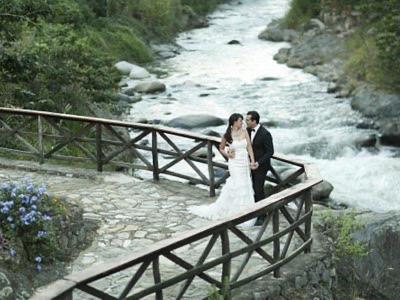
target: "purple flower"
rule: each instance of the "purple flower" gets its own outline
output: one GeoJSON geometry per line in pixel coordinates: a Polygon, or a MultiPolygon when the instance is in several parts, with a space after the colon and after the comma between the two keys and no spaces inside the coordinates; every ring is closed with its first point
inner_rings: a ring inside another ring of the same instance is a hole
{"type": "Polygon", "coordinates": [[[42,220],[47,221],[52,219],[51,216],[47,215],[49,214],[44,214],[42,218],[42,220]]]}
{"type": "Polygon", "coordinates": [[[30,201],[32,202],[30,203],[34,203],[38,200],[37,196],[32,196],[30,201]]]}
{"type": "Polygon", "coordinates": [[[31,208],[33,210],[37,210],[37,206],[36,205],[32,205],[31,208]]]}
{"type": "Polygon", "coordinates": [[[7,218],[8,222],[12,223],[11,222],[13,221],[13,217],[12,216],[8,216],[7,218]]]}
{"type": "Polygon", "coordinates": [[[19,213],[22,214],[24,214],[26,211],[25,207],[20,207],[19,209],[19,213]]]}
{"type": "Polygon", "coordinates": [[[35,256],[35,262],[39,263],[38,264],[42,262],[42,260],[41,256],[37,256],[36,258],[35,256]]]}
{"type": "Polygon", "coordinates": [[[9,212],[9,208],[5,206],[0,210],[3,214],[7,214],[9,212]]]}
{"type": "Polygon", "coordinates": [[[11,248],[10,251],[10,255],[11,257],[15,257],[16,256],[16,252],[15,249],[11,248]]]}
{"type": "Polygon", "coordinates": [[[46,191],[46,189],[44,185],[40,186],[42,187],[39,187],[38,191],[39,195],[41,195],[45,193],[46,191]]]}

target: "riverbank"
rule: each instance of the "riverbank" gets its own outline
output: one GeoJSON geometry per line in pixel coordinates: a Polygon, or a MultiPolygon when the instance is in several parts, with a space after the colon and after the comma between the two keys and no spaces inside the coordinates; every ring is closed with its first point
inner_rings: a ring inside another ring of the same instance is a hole
{"type": "MultiPolygon", "coordinates": [[[[382,87],[375,81],[368,81],[369,75],[359,76],[354,73],[357,68],[351,43],[358,35],[361,30],[365,30],[360,22],[360,14],[355,12],[345,15],[334,15],[321,12],[318,17],[310,19],[294,29],[288,27],[284,18],[272,21],[264,31],[260,33],[259,38],[264,40],[276,42],[287,42],[292,43],[290,47],[281,48],[274,58],[278,63],[283,63],[293,68],[300,68],[324,81],[329,81],[327,92],[335,94],[335,97],[349,99],[352,108],[362,114],[366,119],[357,125],[357,127],[363,129],[376,129],[380,132],[379,141],[382,145],[400,146],[400,121],[398,117],[400,113],[400,94],[396,85],[382,87]]],[[[374,143],[375,138],[367,136],[363,142],[367,143],[374,143]]],[[[364,72],[372,72],[368,70],[364,72]]]]}
{"type": "Polygon", "coordinates": [[[0,63],[2,67],[0,71],[0,101],[3,106],[8,106],[85,115],[98,115],[98,111],[104,111],[106,115],[119,116],[124,110],[116,94],[120,77],[113,65],[119,61],[125,60],[138,64],[151,63],[157,55],[166,52],[153,50],[152,45],[156,43],[171,42],[178,32],[208,25],[206,15],[225,0],[159,0],[151,3],[147,1],[136,1],[132,3],[121,1],[109,1],[105,2],[57,0],[50,4],[46,1],[35,1],[35,3],[20,3],[14,0],[0,8],[0,24],[4,29],[0,34],[0,63]]]}

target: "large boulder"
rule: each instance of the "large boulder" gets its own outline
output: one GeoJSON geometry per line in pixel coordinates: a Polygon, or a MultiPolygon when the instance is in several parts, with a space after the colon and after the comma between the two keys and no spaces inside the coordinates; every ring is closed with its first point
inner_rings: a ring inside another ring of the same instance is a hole
{"type": "Polygon", "coordinates": [[[287,42],[291,42],[295,40],[299,37],[299,35],[295,30],[282,28],[281,23],[277,20],[273,20],[267,27],[267,28],[258,35],[258,38],[264,40],[276,42],[281,42],[285,41],[287,42]]]}
{"type": "Polygon", "coordinates": [[[134,91],[142,93],[151,93],[164,92],[166,89],[166,85],[158,81],[145,81],[147,82],[142,82],[138,84],[134,87],[134,91]]]}
{"type": "Polygon", "coordinates": [[[362,114],[375,120],[378,125],[381,136],[381,143],[389,145],[400,146],[400,94],[390,93],[374,90],[365,84],[363,84],[356,88],[353,93],[353,97],[351,103],[352,108],[361,112],[362,114]]]}
{"type": "Polygon", "coordinates": [[[325,180],[324,181],[313,187],[311,191],[313,200],[316,201],[320,201],[329,199],[329,197],[334,188],[332,184],[325,180]]]}
{"type": "Polygon", "coordinates": [[[175,118],[167,122],[167,126],[174,127],[183,128],[187,129],[198,128],[214,126],[219,126],[225,124],[224,120],[220,118],[211,115],[203,114],[200,114],[196,115],[187,115],[175,118]]]}
{"type": "Polygon", "coordinates": [[[129,74],[129,77],[132,79],[142,79],[150,77],[150,73],[145,69],[139,66],[133,65],[133,66],[129,74]]]}
{"type": "Polygon", "coordinates": [[[400,245],[400,212],[396,211],[383,213],[365,212],[358,215],[356,219],[362,227],[352,234],[353,241],[361,242],[366,248],[366,254],[360,257],[348,257],[344,258],[338,262],[338,275],[346,280],[354,277],[356,287],[366,299],[399,299],[400,291],[400,278],[399,274],[400,268],[400,257],[399,253],[400,245]]]}
{"type": "Polygon", "coordinates": [[[124,61],[121,61],[117,63],[113,66],[119,71],[123,74],[125,75],[129,75],[134,65],[128,62],[124,61]]]}

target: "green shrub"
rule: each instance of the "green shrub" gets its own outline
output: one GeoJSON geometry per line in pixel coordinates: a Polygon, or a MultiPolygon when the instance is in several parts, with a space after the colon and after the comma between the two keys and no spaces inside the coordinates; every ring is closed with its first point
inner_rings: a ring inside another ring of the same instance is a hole
{"type": "Polygon", "coordinates": [[[38,271],[40,271],[42,262],[47,263],[52,262],[59,254],[57,239],[61,233],[57,231],[52,219],[65,214],[65,205],[60,199],[47,196],[45,187],[36,185],[31,182],[27,181],[22,183],[3,182],[0,187],[0,250],[4,251],[8,251],[11,257],[22,255],[27,257],[30,262],[35,263],[38,271]],[[14,247],[21,241],[23,248],[18,248],[14,247]],[[17,253],[24,250],[25,254],[17,253]]]}
{"type": "Polygon", "coordinates": [[[316,17],[319,13],[321,8],[320,4],[320,0],[292,0],[290,4],[289,10],[285,16],[283,20],[283,26],[290,28],[297,28],[308,21],[312,18],[316,17]]]}

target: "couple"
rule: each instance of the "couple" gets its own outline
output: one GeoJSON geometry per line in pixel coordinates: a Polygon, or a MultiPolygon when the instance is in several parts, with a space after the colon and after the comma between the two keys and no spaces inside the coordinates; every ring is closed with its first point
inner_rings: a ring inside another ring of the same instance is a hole
{"type": "MultiPolygon", "coordinates": [[[[260,115],[255,111],[249,111],[246,116],[247,130],[243,125],[243,115],[236,113],[232,114],[229,119],[229,124],[220,144],[220,151],[228,160],[228,165],[230,176],[223,187],[217,201],[209,205],[193,206],[188,208],[190,212],[202,217],[214,220],[231,216],[239,212],[244,209],[251,207],[254,203],[265,198],[264,185],[267,172],[270,167],[270,160],[274,152],[272,137],[268,130],[263,127],[260,123],[260,115]]],[[[261,225],[263,218],[258,218],[255,225],[261,225]]],[[[244,222],[248,225],[253,225],[254,221],[250,222],[244,222]]]]}

